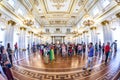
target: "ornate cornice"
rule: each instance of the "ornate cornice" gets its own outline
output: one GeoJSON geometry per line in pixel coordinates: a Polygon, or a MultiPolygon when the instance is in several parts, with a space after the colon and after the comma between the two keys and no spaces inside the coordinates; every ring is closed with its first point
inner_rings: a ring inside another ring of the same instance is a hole
{"type": "Polygon", "coordinates": [[[110,23],[109,22],[108,20],[105,20],[100,23],[104,26],[110,23]]]}

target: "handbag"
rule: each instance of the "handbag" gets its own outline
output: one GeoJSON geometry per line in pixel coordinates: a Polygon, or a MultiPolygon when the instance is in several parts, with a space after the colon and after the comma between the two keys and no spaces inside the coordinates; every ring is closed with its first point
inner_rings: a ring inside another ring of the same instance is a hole
{"type": "Polygon", "coordinates": [[[13,66],[9,63],[4,65],[8,68],[11,68],[13,66]]]}

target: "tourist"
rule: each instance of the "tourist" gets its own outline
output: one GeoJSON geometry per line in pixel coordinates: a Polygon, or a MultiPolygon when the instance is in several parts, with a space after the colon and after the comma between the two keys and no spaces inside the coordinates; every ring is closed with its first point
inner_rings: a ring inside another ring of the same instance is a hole
{"type": "Polygon", "coordinates": [[[8,55],[5,49],[4,48],[3,46],[1,52],[2,53],[1,56],[1,60],[3,68],[3,70],[5,74],[6,75],[8,80],[14,80],[11,70],[10,71],[11,66],[8,56],[8,55]]]}
{"type": "Polygon", "coordinates": [[[90,66],[90,70],[88,71],[91,71],[93,67],[93,60],[94,50],[93,43],[91,43],[89,44],[88,55],[88,60],[86,65],[85,68],[82,69],[86,70],[88,67],[89,64],[90,66]]]}
{"type": "Polygon", "coordinates": [[[65,57],[67,53],[65,44],[62,44],[62,56],[65,57]]]}
{"type": "Polygon", "coordinates": [[[110,50],[110,43],[108,41],[107,44],[105,47],[105,54],[106,56],[105,61],[105,65],[107,62],[110,50]]]}
{"type": "Polygon", "coordinates": [[[14,48],[14,56],[17,60],[18,58],[18,48],[17,41],[14,46],[15,50],[14,48]]]}
{"type": "Polygon", "coordinates": [[[8,43],[7,46],[7,50],[9,58],[11,64],[13,65],[12,60],[12,50],[10,46],[10,43],[8,43]]]}
{"type": "Polygon", "coordinates": [[[77,50],[78,55],[82,55],[82,44],[78,44],[78,49],[77,47],[78,52],[77,50]]]}

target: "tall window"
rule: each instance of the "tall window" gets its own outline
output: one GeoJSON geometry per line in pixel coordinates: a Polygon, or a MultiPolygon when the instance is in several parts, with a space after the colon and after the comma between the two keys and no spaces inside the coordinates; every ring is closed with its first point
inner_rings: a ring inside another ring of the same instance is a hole
{"type": "Polygon", "coordinates": [[[49,33],[49,29],[46,29],[46,33],[49,33]]]}
{"type": "Polygon", "coordinates": [[[65,32],[70,33],[70,29],[69,28],[65,30],[67,31],[65,32]]]}
{"type": "Polygon", "coordinates": [[[60,28],[56,28],[56,32],[60,32],[60,28]]]}

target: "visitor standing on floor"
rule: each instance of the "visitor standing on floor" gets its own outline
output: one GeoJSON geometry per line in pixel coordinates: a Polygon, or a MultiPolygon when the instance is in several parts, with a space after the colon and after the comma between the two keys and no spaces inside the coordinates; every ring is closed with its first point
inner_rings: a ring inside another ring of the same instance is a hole
{"type": "Polygon", "coordinates": [[[66,49],[66,45],[64,44],[62,44],[62,56],[65,57],[66,57],[67,51],[66,49]]]}
{"type": "Polygon", "coordinates": [[[18,58],[18,48],[17,41],[14,46],[15,50],[14,48],[14,56],[17,60],[18,58]]]}
{"type": "Polygon", "coordinates": [[[10,46],[10,43],[8,43],[7,46],[7,50],[9,59],[11,64],[13,65],[12,60],[12,50],[10,46]]]}
{"type": "Polygon", "coordinates": [[[2,47],[1,54],[1,60],[3,68],[3,70],[8,79],[9,80],[14,80],[11,70],[10,71],[11,66],[8,56],[8,55],[5,49],[3,48],[5,47],[2,47]]]}
{"type": "Polygon", "coordinates": [[[27,51],[28,49],[28,54],[30,54],[30,45],[28,43],[27,51]]]}
{"type": "Polygon", "coordinates": [[[117,49],[117,40],[116,40],[112,43],[111,48],[112,46],[114,50],[112,51],[114,51],[114,55],[116,55],[117,49]]]}
{"type": "Polygon", "coordinates": [[[77,50],[79,51],[77,51],[78,55],[82,55],[82,44],[78,44],[77,50]]]}
{"type": "Polygon", "coordinates": [[[108,41],[107,44],[105,47],[105,53],[106,57],[105,60],[105,65],[107,62],[110,51],[110,43],[108,41]]]}
{"type": "Polygon", "coordinates": [[[88,54],[88,60],[86,65],[85,68],[82,69],[86,70],[87,69],[90,64],[90,70],[88,71],[91,71],[93,67],[93,61],[94,49],[92,41],[89,45],[88,54]]]}
{"type": "Polygon", "coordinates": [[[50,61],[53,62],[51,61],[55,60],[54,51],[54,47],[55,46],[51,45],[50,54],[50,61]]]}

